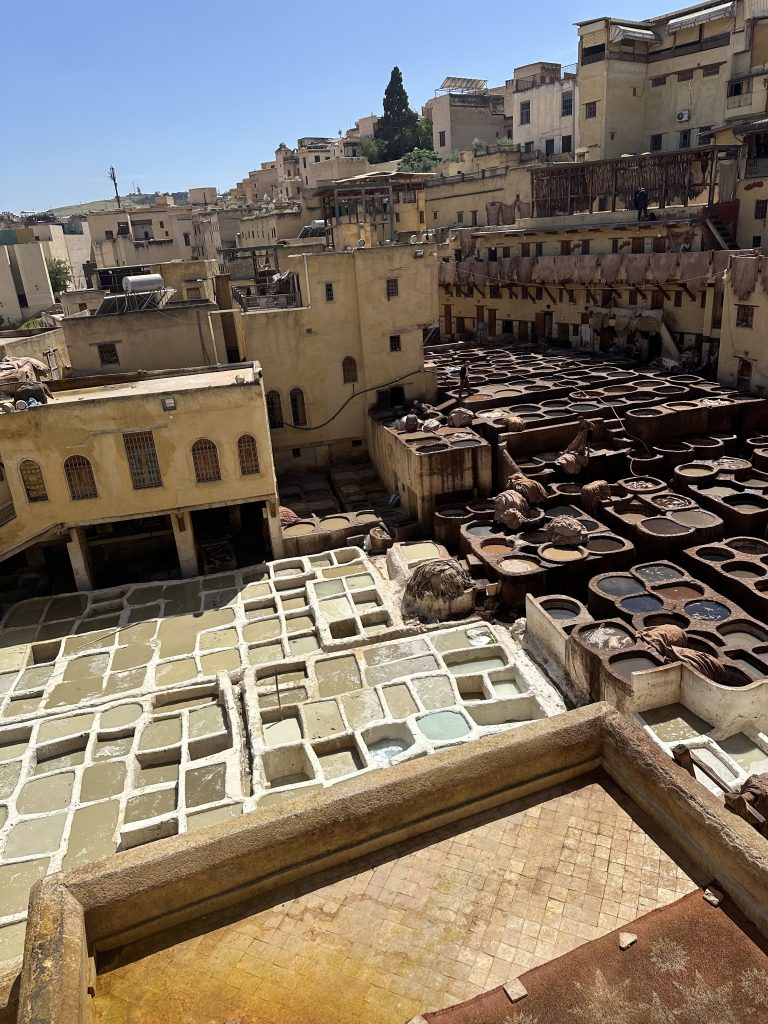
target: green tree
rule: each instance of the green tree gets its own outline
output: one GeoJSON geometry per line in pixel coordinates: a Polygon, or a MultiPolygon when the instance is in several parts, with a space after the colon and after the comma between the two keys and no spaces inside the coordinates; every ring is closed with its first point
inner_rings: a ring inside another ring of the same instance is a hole
{"type": "Polygon", "coordinates": [[[417,126],[418,132],[418,148],[424,150],[433,150],[433,128],[432,121],[429,117],[423,116],[419,117],[417,126]]]}
{"type": "Polygon", "coordinates": [[[386,158],[386,152],[387,146],[383,139],[375,138],[365,138],[360,145],[360,152],[362,156],[366,157],[371,164],[382,163],[386,158]]]}
{"type": "Polygon", "coordinates": [[[429,172],[434,170],[436,165],[439,161],[439,157],[434,151],[420,148],[415,148],[403,156],[399,163],[398,170],[402,171],[417,172],[429,172]]]}
{"type": "Polygon", "coordinates": [[[386,159],[391,160],[398,159],[417,146],[419,140],[418,115],[409,108],[408,96],[403,84],[402,75],[399,68],[394,66],[383,99],[383,116],[378,121],[376,127],[376,137],[386,142],[386,159]]]}
{"type": "Polygon", "coordinates": [[[72,272],[68,263],[64,260],[60,258],[51,258],[46,261],[52,290],[56,294],[66,291],[69,285],[72,281],[72,272]]]}

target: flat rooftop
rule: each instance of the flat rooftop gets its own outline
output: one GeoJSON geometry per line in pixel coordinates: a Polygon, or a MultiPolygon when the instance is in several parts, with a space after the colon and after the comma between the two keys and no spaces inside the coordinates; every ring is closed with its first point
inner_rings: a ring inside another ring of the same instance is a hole
{"type": "Polygon", "coordinates": [[[232,912],[136,943],[103,958],[96,986],[95,1019],[100,1022],[177,1022],[181,1006],[189,1024],[235,1018],[280,1024],[288,1019],[323,1024],[401,1024],[417,1014],[469,999],[673,901],[697,889],[696,873],[605,775],[597,774],[485,813],[312,878],[311,883],[285,888],[232,912]],[[185,999],[194,978],[194,997],[185,999]]]}

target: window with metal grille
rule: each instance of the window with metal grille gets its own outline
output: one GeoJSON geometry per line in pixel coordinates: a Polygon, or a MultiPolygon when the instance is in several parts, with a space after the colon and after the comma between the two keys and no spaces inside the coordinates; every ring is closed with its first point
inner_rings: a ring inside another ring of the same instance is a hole
{"type": "Polygon", "coordinates": [[[334,301],[334,287],[333,283],[326,282],[325,287],[325,298],[328,303],[334,301]]]}
{"type": "Polygon", "coordinates": [[[241,475],[256,475],[260,473],[257,443],[255,437],[249,434],[245,434],[240,436],[237,442],[238,457],[241,475]]]}
{"type": "Polygon", "coordinates": [[[97,345],[97,350],[101,366],[110,365],[119,365],[119,357],[116,344],[112,343],[101,343],[97,345]]]}
{"type": "Polygon", "coordinates": [[[666,85],[667,80],[666,76],[659,76],[651,78],[650,83],[651,87],[654,88],[666,85]]]}
{"type": "Polygon", "coordinates": [[[592,119],[597,117],[597,101],[593,101],[585,104],[585,119],[592,119]]]}
{"type": "Polygon", "coordinates": [[[689,81],[693,79],[693,69],[687,69],[677,73],[677,81],[680,82],[689,81]]]}
{"type": "Polygon", "coordinates": [[[152,431],[136,431],[123,434],[123,440],[134,490],[148,489],[162,486],[162,479],[152,431]]]}
{"type": "Polygon", "coordinates": [[[704,67],[703,72],[703,77],[711,77],[716,76],[720,74],[720,65],[712,65],[704,67]]]}
{"type": "Polygon", "coordinates": [[[663,134],[659,133],[660,134],[654,134],[650,136],[650,143],[649,147],[651,152],[656,152],[661,151],[663,144],[663,134]]]}
{"type": "Polygon", "coordinates": [[[307,426],[307,419],[304,393],[301,388],[295,388],[290,391],[290,400],[292,420],[294,426],[307,426]]]}
{"type": "Polygon", "coordinates": [[[269,426],[273,429],[284,427],[284,422],[282,412],[281,398],[279,392],[275,391],[269,391],[266,396],[266,401],[269,426]]]}
{"type": "Polygon", "coordinates": [[[759,199],[755,201],[754,219],[758,220],[765,220],[768,216],[768,199],[759,199]]]}
{"type": "Polygon", "coordinates": [[[526,125],[530,124],[531,118],[531,105],[530,101],[525,101],[520,104],[520,110],[519,123],[522,125],[526,125]]]}
{"type": "Polygon", "coordinates": [[[25,489],[27,500],[31,503],[47,501],[48,497],[46,488],[41,468],[39,464],[32,460],[25,460],[20,463],[19,472],[25,489]]]}
{"type": "Polygon", "coordinates": [[[573,112],[573,92],[566,92],[562,94],[561,116],[566,117],[572,116],[573,112]]]}
{"type": "Polygon", "coordinates": [[[737,305],[736,326],[740,328],[753,328],[754,312],[754,307],[746,305],[737,305]]]}
{"type": "Polygon", "coordinates": [[[398,279],[387,279],[386,284],[386,295],[388,299],[393,297],[397,297],[399,293],[398,284],[398,279]]]}
{"type": "Polygon", "coordinates": [[[401,335],[394,335],[389,337],[389,342],[390,352],[401,352],[401,335]]]}
{"type": "Polygon", "coordinates": [[[214,442],[207,438],[200,438],[192,445],[192,456],[196,482],[201,483],[219,481],[221,477],[217,446],[214,442]]]}
{"type": "Polygon", "coordinates": [[[345,357],[342,364],[343,376],[344,383],[348,383],[357,382],[358,378],[357,364],[355,359],[352,357],[345,357]]]}
{"type": "Polygon", "coordinates": [[[75,455],[66,459],[64,463],[64,472],[70,495],[71,500],[84,500],[98,497],[96,484],[92,466],[89,460],[85,456],[75,455]]]}

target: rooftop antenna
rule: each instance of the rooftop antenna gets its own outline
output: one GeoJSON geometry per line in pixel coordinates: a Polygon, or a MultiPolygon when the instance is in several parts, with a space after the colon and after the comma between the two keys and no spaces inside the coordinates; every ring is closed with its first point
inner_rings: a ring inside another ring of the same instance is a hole
{"type": "Polygon", "coordinates": [[[114,186],[116,200],[119,209],[121,208],[121,204],[120,197],[118,191],[116,172],[114,166],[110,166],[108,173],[108,177],[112,182],[114,186]]]}

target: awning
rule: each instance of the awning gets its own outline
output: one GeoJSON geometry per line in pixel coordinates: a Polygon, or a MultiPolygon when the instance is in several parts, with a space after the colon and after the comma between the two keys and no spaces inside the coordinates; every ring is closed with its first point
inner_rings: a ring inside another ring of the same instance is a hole
{"type": "Polygon", "coordinates": [[[667,30],[672,33],[713,21],[733,17],[735,10],[735,2],[729,2],[712,7],[677,18],[671,20],[667,26],[667,30]]]}
{"type": "Polygon", "coordinates": [[[632,40],[650,43],[658,42],[657,37],[653,31],[634,27],[614,24],[610,29],[610,41],[615,42],[623,40],[632,40]]]}

